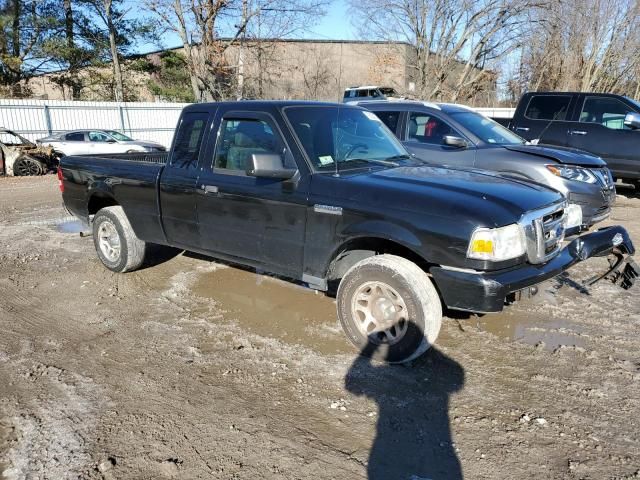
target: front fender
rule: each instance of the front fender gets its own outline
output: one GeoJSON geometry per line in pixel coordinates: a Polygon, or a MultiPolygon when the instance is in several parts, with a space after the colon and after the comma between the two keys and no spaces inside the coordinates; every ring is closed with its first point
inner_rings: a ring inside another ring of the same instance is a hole
{"type": "Polygon", "coordinates": [[[422,243],[418,237],[411,231],[407,228],[391,222],[380,220],[367,220],[347,226],[342,233],[343,238],[346,240],[369,237],[374,237],[392,241],[415,251],[421,249],[422,243]]]}

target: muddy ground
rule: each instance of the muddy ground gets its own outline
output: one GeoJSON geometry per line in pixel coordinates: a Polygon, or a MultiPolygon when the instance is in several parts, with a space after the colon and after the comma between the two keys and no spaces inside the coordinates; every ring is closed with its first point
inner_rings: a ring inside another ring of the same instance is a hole
{"type": "MultiPolygon", "coordinates": [[[[602,260],[591,260],[571,271],[571,277],[545,283],[538,296],[493,316],[446,319],[437,347],[408,367],[373,364],[358,357],[339,331],[332,299],[276,279],[219,264],[209,259],[176,252],[160,252],[155,266],[125,275],[112,274],[98,263],[91,239],[79,237],[76,224],[65,221],[55,177],[0,179],[0,470],[2,479],[126,478],[313,479],[640,479],[640,295],[603,282],[581,293],[575,284],[602,268],[602,260]]],[[[640,244],[640,197],[623,188],[611,221],[625,225],[640,244]]]]}

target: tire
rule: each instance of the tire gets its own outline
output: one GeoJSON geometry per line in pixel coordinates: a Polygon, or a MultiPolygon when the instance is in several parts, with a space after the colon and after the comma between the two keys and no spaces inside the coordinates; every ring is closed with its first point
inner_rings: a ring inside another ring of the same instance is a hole
{"type": "Polygon", "coordinates": [[[98,211],[93,220],[93,237],[97,255],[105,267],[112,271],[121,273],[136,270],[143,264],[146,250],[146,243],[136,236],[121,206],[113,206],[104,208],[98,211]]]}
{"type": "Polygon", "coordinates": [[[439,333],[442,320],[442,308],[439,296],[428,275],[414,263],[404,258],[386,254],[367,258],[357,263],[346,272],[339,285],[337,295],[337,313],[343,329],[350,341],[360,349],[362,355],[393,363],[404,363],[419,357],[433,345],[439,333]],[[385,318],[385,311],[388,316],[393,318],[385,318]]]}
{"type": "Polygon", "coordinates": [[[13,166],[13,172],[14,176],[29,176],[33,175],[32,170],[32,166],[30,160],[26,157],[19,157],[14,161],[13,166]]]}

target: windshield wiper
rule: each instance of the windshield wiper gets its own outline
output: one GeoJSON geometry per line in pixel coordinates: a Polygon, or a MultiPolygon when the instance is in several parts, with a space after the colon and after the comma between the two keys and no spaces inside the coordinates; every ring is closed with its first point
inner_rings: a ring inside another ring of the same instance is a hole
{"type": "MultiPolygon", "coordinates": [[[[375,164],[387,166],[391,166],[396,167],[400,166],[400,164],[396,162],[388,160],[375,159],[365,158],[348,158],[350,159],[345,159],[341,162],[343,163],[355,161],[365,162],[375,164]]],[[[395,157],[390,157],[393,158],[395,157]]]]}
{"type": "Polygon", "coordinates": [[[416,157],[415,155],[399,154],[401,155],[397,155],[386,158],[385,160],[389,161],[398,160],[409,160],[414,161],[420,164],[428,164],[430,163],[426,161],[416,157]]]}

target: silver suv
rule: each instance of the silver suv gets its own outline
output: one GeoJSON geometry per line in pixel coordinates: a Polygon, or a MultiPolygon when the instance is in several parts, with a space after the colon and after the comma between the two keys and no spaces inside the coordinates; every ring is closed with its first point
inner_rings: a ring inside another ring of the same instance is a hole
{"type": "Polygon", "coordinates": [[[567,216],[567,229],[573,233],[584,230],[608,217],[616,195],[611,173],[601,158],[580,150],[546,145],[531,145],[519,136],[490,119],[463,105],[409,101],[367,101],[359,104],[376,114],[399,139],[408,151],[426,163],[494,171],[513,178],[530,181],[550,187],[563,194],[568,201],[567,216]]]}

